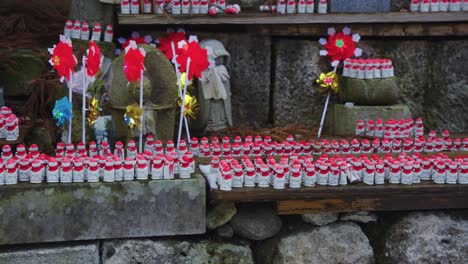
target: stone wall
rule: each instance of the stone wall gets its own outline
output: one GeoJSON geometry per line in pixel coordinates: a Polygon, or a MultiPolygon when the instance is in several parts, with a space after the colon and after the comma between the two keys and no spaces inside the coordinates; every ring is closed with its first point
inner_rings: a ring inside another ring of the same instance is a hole
{"type": "Polygon", "coordinates": [[[339,263],[429,263],[451,263],[460,264],[468,262],[468,211],[383,212],[379,213],[360,212],[352,213],[328,213],[308,214],[300,216],[278,216],[269,204],[261,204],[237,205],[226,203],[214,206],[208,213],[207,227],[212,229],[203,235],[101,240],[60,243],[48,243],[0,247],[0,263],[22,264],[39,263],[74,263],[135,264],[140,263],[185,264],[232,264],[339,263]],[[228,228],[232,232],[224,232],[228,228]]]}

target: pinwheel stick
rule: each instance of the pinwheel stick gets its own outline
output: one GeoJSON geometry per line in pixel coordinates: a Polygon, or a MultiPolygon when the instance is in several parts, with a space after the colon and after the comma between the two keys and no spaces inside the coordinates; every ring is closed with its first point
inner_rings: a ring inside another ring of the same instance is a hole
{"type": "MultiPolygon", "coordinates": [[[[330,98],[331,92],[329,89],[325,102],[324,109],[322,113],[320,124],[318,132],[317,138],[320,138],[322,131],[328,106],[330,98]]],[[[338,66],[337,64],[334,68],[334,72],[336,73],[337,67],[338,66]]]]}
{"type": "MultiPolygon", "coordinates": [[[[69,89],[69,101],[72,105],[72,96],[73,78],[73,73],[70,69],[70,74],[69,89]]],[[[68,121],[68,129],[67,142],[70,143],[71,143],[72,127],[72,116],[68,121]]]]}
{"type": "MultiPolygon", "coordinates": [[[[179,94],[181,96],[181,100],[182,104],[185,104],[185,98],[182,97],[182,89],[181,85],[180,78],[179,66],[176,60],[175,46],[173,41],[172,43],[171,41],[171,47],[173,55],[172,60],[172,62],[174,65],[176,72],[177,81],[179,94]]],[[[187,117],[184,115],[183,119],[184,119],[186,133],[188,142],[190,143],[190,134],[187,117]]],[[[183,123],[179,124],[182,125],[182,124],[183,123]]]]}
{"type": "Polygon", "coordinates": [[[179,122],[179,128],[178,133],[177,146],[179,145],[181,137],[182,131],[183,122],[185,106],[185,101],[184,99],[186,94],[188,82],[190,81],[188,80],[190,65],[191,61],[190,56],[188,59],[187,57],[186,70],[186,74],[183,92],[181,96],[182,97],[181,110],[179,122]]]}
{"type": "Polygon", "coordinates": [[[87,57],[83,56],[82,63],[83,80],[82,95],[82,142],[85,143],[86,143],[86,129],[85,125],[86,117],[86,86],[87,88],[86,81],[87,81],[86,74],[86,58],[87,57]]]}
{"type": "MultiPolygon", "coordinates": [[[[143,112],[140,118],[140,122],[139,139],[139,151],[141,154],[142,150],[143,138],[144,118],[144,109],[143,112]]],[[[143,108],[143,70],[141,70],[140,83],[140,84],[139,105],[142,110],[143,108]]]]}

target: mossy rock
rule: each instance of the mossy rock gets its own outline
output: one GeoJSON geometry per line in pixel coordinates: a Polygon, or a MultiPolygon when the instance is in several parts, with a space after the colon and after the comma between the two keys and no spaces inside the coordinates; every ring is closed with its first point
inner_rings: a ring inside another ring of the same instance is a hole
{"type": "Polygon", "coordinates": [[[25,140],[26,145],[37,144],[38,146],[40,151],[44,153],[53,153],[56,143],[55,136],[52,130],[49,129],[45,127],[35,127],[30,130],[30,132],[26,135],[25,140]]]}
{"type": "Polygon", "coordinates": [[[29,88],[29,82],[41,76],[47,69],[47,62],[28,51],[18,51],[20,52],[15,52],[7,56],[8,58],[7,62],[8,66],[5,71],[0,72],[0,82],[4,87],[4,92],[6,96],[26,96],[31,94],[31,90],[29,88]]]}
{"type": "MultiPolygon", "coordinates": [[[[170,61],[160,51],[153,47],[148,45],[140,45],[146,50],[144,80],[144,104],[155,111],[151,114],[151,118],[154,119],[154,125],[149,125],[154,132],[156,138],[163,140],[172,139],[174,132],[176,104],[178,96],[177,89],[177,80],[174,68],[170,61]]],[[[139,87],[135,84],[129,84],[124,74],[123,69],[124,54],[120,54],[112,63],[111,70],[108,82],[109,86],[110,110],[115,127],[115,137],[129,139],[132,135],[131,131],[124,121],[125,107],[139,101],[139,87]]]]}
{"type": "Polygon", "coordinates": [[[392,105],[398,102],[400,96],[396,78],[374,79],[358,79],[343,77],[340,80],[339,98],[341,102],[353,102],[359,105],[392,105]]]}

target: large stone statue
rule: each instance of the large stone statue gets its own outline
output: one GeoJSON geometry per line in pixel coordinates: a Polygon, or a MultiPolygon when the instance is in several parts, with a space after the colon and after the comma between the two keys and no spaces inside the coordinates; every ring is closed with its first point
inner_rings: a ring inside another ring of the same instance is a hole
{"type": "Polygon", "coordinates": [[[231,102],[230,77],[226,66],[229,61],[230,55],[219,40],[209,39],[200,42],[200,46],[208,50],[209,59],[215,62],[215,66],[210,68],[203,72],[198,84],[198,93],[197,97],[200,107],[200,111],[196,121],[195,119],[195,128],[203,129],[205,131],[216,131],[224,129],[232,125],[231,102]]]}

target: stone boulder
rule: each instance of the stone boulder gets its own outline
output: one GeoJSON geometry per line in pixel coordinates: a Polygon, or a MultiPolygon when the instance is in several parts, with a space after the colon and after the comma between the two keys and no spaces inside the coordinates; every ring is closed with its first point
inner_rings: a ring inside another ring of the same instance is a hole
{"type": "Polygon", "coordinates": [[[207,214],[207,218],[206,220],[208,229],[214,229],[225,224],[235,215],[237,211],[234,203],[230,202],[223,202],[218,204],[217,204],[208,210],[207,214]]]}
{"type": "MultiPolygon", "coordinates": [[[[178,97],[177,92],[177,80],[173,66],[161,52],[155,48],[148,45],[140,45],[146,50],[145,65],[146,70],[144,74],[144,88],[145,126],[147,132],[153,133],[155,137],[164,141],[173,138],[175,121],[176,107],[178,97]]],[[[123,71],[124,54],[123,53],[113,61],[107,85],[109,87],[110,109],[115,130],[115,137],[124,140],[129,139],[132,135],[131,131],[125,123],[124,118],[126,106],[139,102],[139,87],[134,84],[128,84],[123,71]]]]}
{"type": "Polygon", "coordinates": [[[339,214],[337,213],[329,212],[331,213],[324,212],[326,213],[315,213],[303,214],[302,217],[303,221],[314,225],[321,226],[337,221],[338,219],[339,214]]]}
{"type": "Polygon", "coordinates": [[[217,235],[223,238],[232,238],[234,235],[234,231],[231,225],[229,223],[224,225],[223,225],[219,227],[216,229],[217,235]]]}
{"type": "Polygon", "coordinates": [[[340,80],[339,98],[342,103],[349,102],[353,102],[358,105],[389,105],[396,104],[398,101],[400,96],[396,78],[372,79],[359,79],[343,77],[340,80]]]}
{"type": "Polygon", "coordinates": [[[345,213],[340,215],[340,220],[343,221],[351,221],[359,223],[363,223],[376,222],[377,220],[377,215],[374,213],[365,211],[361,211],[359,212],[345,213]]]}
{"type": "Polygon", "coordinates": [[[229,243],[220,243],[207,240],[192,241],[186,240],[159,239],[155,240],[145,239],[140,240],[118,240],[104,241],[103,246],[102,263],[107,264],[128,264],[147,263],[170,264],[204,264],[208,263],[213,264],[253,264],[253,259],[252,252],[248,245],[241,245],[229,243]]]}
{"type": "Polygon", "coordinates": [[[319,227],[310,227],[298,232],[288,234],[264,241],[256,249],[256,259],[258,264],[308,263],[333,264],[338,263],[374,263],[374,259],[373,250],[369,243],[368,239],[357,224],[349,222],[345,223],[341,222],[319,227]]]}
{"type": "Polygon", "coordinates": [[[401,219],[391,226],[387,233],[385,241],[385,254],[384,258],[386,263],[425,263],[429,264],[436,263],[468,263],[468,220],[459,218],[449,213],[437,212],[414,212],[401,219]]]}
{"type": "Polygon", "coordinates": [[[243,237],[253,240],[262,240],[275,236],[280,230],[282,225],[282,221],[271,206],[260,204],[249,204],[245,205],[239,206],[238,211],[231,220],[230,223],[236,234],[243,237]]]}

